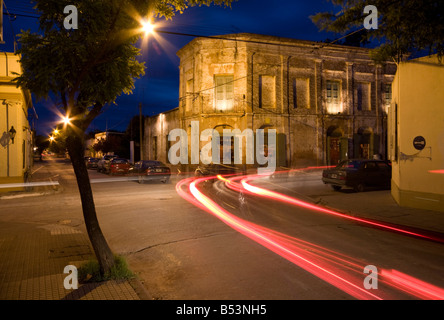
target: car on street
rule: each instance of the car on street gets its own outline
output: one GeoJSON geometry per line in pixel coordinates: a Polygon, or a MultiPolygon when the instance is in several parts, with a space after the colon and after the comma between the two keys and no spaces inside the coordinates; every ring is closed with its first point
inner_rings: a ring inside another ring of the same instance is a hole
{"type": "Polygon", "coordinates": [[[97,167],[99,159],[94,157],[85,157],[85,162],[87,169],[97,169],[97,167]]]}
{"type": "Polygon", "coordinates": [[[34,151],[33,156],[33,160],[36,161],[40,161],[44,160],[42,158],[42,153],[38,152],[39,151],[34,151]]]}
{"type": "Polygon", "coordinates": [[[244,173],[244,170],[234,165],[220,164],[210,163],[212,164],[202,164],[197,167],[195,171],[195,176],[201,177],[204,176],[215,176],[220,174],[221,175],[235,175],[244,173]]]}
{"type": "Polygon", "coordinates": [[[129,170],[131,167],[130,161],[128,159],[120,158],[116,158],[111,160],[110,165],[109,171],[110,175],[119,174],[127,174],[129,170]]]}
{"type": "Polygon", "coordinates": [[[98,161],[97,166],[97,171],[100,172],[108,173],[109,171],[110,166],[110,162],[112,159],[119,158],[119,156],[117,155],[105,155],[98,161]]]}
{"type": "Polygon", "coordinates": [[[389,188],[391,184],[391,165],[389,161],[370,159],[353,159],[340,162],[336,167],[323,170],[322,177],[322,181],[326,184],[330,184],[336,192],[342,188],[352,188],[357,192],[361,192],[368,188],[389,188]]]}
{"type": "Polygon", "coordinates": [[[129,173],[130,175],[134,175],[138,177],[138,182],[143,183],[147,181],[159,181],[163,183],[169,182],[171,174],[170,168],[160,161],[154,160],[143,160],[136,162],[132,168],[130,168],[129,173]]]}

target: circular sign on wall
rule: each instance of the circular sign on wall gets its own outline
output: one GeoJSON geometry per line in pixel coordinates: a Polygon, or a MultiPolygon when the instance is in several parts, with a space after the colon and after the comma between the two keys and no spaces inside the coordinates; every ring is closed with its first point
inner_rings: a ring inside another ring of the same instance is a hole
{"type": "Polygon", "coordinates": [[[418,136],[414,138],[413,143],[414,148],[418,150],[423,150],[426,145],[426,143],[425,138],[421,136],[418,136]]]}

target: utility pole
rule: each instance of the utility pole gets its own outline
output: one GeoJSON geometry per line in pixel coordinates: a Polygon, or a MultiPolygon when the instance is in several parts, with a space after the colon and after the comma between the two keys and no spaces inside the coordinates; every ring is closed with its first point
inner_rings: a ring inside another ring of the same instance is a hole
{"type": "MultiPolygon", "coordinates": [[[[4,44],[3,31],[3,0],[0,0],[0,44],[4,44]]],[[[15,47],[13,48],[15,49],[15,47]]],[[[15,50],[13,51],[15,52],[15,50]]]]}
{"type": "Polygon", "coordinates": [[[140,140],[140,160],[143,160],[143,139],[142,135],[143,131],[142,126],[142,104],[140,101],[139,106],[139,122],[140,140]]]}
{"type": "Polygon", "coordinates": [[[134,164],[134,147],[133,130],[133,119],[131,119],[130,124],[130,160],[131,164],[134,164]]]}

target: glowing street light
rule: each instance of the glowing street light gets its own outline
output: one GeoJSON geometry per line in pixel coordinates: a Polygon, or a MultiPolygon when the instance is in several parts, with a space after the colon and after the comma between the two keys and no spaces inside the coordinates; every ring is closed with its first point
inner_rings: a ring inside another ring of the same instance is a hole
{"type": "Polygon", "coordinates": [[[154,32],[155,28],[155,25],[153,24],[148,20],[142,20],[141,23],[142,26],[141,29],[145,34],[145,36],[146,36],[154,32]]]}
{"type": "Polygon", "coordinates": [[[68,117],[63,117],[62,120],[65,125],[66,125],[70,124],[70,120],[72,120],[68,117]]]}
{"type": "Polygon", "coordinates": [[[50,138],[49,138],[52,143],[55,139],[54,136],[50,136],[50,138]]]}

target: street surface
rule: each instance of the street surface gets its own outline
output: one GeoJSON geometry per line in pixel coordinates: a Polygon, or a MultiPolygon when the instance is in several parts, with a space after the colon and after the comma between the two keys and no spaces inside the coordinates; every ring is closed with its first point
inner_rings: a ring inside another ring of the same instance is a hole
{"type": "MultiPolygon", "coordinates": [[[[443,224],[436,225],[436,220],[424,218],[422,226],[430,231],[399,227],[399,219],[415,228],[414,209],[399,209],[391,200],[388,189],[358,193],[347,190],[336,192],[322,183],[320,170],[297,171],[291,174],[277,175],[274,179],[266,178],[254,179],[243,185],[238,181],[219,180],[203,181],[184,180],[186,176],[173,175],[170,183],[150,183],[140,184],[126,177],[111,176],[89,170],[99,221],[103,232],[114,253],[124,256],[153,299],[179,299],[244,300],[248,299],[281,300],[325,299],[334,300],[363,299],[430,299],[443,293],[444,275],[443,224]],[[256,192],[267,190],[285,197],[304,201],[304,207],[270,197],[269,193],[255,194],[244,189],[232,190],[227,185],[237,188],[244,186],[256,192]],[[376,268],[380,274],[377,280],[366,277],[372,273],[364,270],[368,266],[376,268]],[[385,222],[380,225],[350,219],[349,211],[353,218],[374,219],[385,222]],[[388,204],[379,213],[371,209],[378,205],[377,200],[388,204]],[[332,209],[333,213],[320,211],[306,204],[332,209]],[[386,226],[386,222],[398,223],[395,231],[386,226]],[[371,289],[365,288],[365,284],[376,286],[371,289]]],[[[71,163],[58,159],[49,159],[34,166],[35,176],[49,177],[60,182],[60,189],[55,193],[41,196],[1,199],[0,204],[0,224],[15,223],[37,224],[62,222],[85,233],[80,201],[71,163]]]]}

